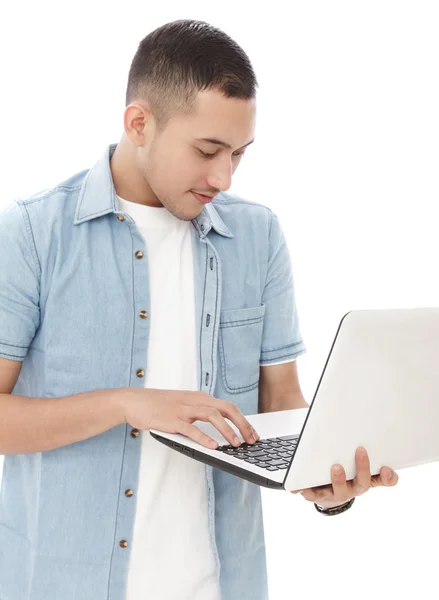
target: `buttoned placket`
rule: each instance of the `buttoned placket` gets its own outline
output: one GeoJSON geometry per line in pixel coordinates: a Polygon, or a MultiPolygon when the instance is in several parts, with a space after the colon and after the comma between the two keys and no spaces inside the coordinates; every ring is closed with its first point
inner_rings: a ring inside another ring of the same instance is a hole
{"type": "MultiPolygon", "coordinates": [[[[200,331],[199,366],[201,379],[200,384],[200,390],[213,395],[216,383],[217,369],[216,351],[218,344],[219,326],[222,288],[221,284],[222,278],[220,258],[214,246],[207,236],[212,226],[207,217],[200,216],[192,222],[199,243],[194,245],[195,259],[194,263],[195,267],[196,285],[198,305],[201,314],[200,331]]],[[[213,470],[211,466],[205,464],[205,471],[208,495],[208,522],[211,545],[219,577],[220,565],[215,533],[215,497],[213,477],[213,470]]]]}
{"type": "MultiPolygon", "coordinates": [[[[108,600],[121,600],[120,589],[125,587],[129,557],[125,551],[130,546],[135,517],[135,504],[132,500],[135,496],[136,491],[133,482],[138,480],[141,455],[141,443],[143,432],[127,424],[124,448],[122,456],[120,493],[115,522],[115,541],[111,563],[108,591],[108,600]]],[[[131,364],[131,370],[129,386],[143,388],[143,380],[147,367],[147,352],[149,333],[150,310],[148,305],[150,299],[148,287],[145,283],[148,279],[148,267],[145,242],[132,217],[119,211],[115,211],[116,217],[120,224],[128,228],[118,234],[122,248],[125,241],[133,248],[132,260],[133,282],[134,322],[132,352],[131,357],[127,357],[131,364]]]]}
{"type": "MultiPolygon", "coordinates": [[[[221,290],[221,265],[218,253],[207,237],[211,227],[207,217],[199,217],[192,221],[198,240],[194,250],[195,254],[194,259],[195,265],[201,258],[205,267],[203,273],[195,268],[196,286],[198,298],[202,307],[199,356],[200,382],[200,390],[212,395],[215,387],[217,369],[216,352],[219,330],[221,290]]],[[[148,277],[147,265],[144,269],[136,268],[146,260],[146,247],[133,219],[128,215],[120,213],[116,215],[119,222],[129,224],[133,239],[137,245],[134,255],[134,292],[135,302],[140,300],[136,286],[139,277],[148,277]]],[[[215,536],[215,509],[213,475],[212,468],[206,464],[205,468],[208,496],[208,522],[211,545],[219,576],[220,564],[215,536]]],[[[136,384],[136,379],[143,379],[146,369],[146,352],[149,329],[148,325],[145,346],[141,349],[140,344],[142,328],[134,327],[133,360],[140,356],[144,357],[145,364],[133,365],[132,381],[131,385],[141,387],[140,382],[136,384]],[[136,344],[139,352],[135,353],[136,344]]],[[[116,521],[116,534],[124,531],[123,525],[129,525],[125,518],[127,511],[119,505],[116,521]]],[[[138,453],[131,454],[131,463],[127,463],[128,459],[125,450],[122,479],[126,471],[131,470],[133,464],[140,465],[140,443],[138,453]]],[[[120,579],[120,574],[114,571],[117,561],[114,550],[112,566],[110,573],[109,598],[117,598],[111,594],[111,582],[120,579]]],[[[139,442],[143,432],[130,427],[130,438],[139,442]]],[[[138,318],[148,321],[149,313],[145,306],[138,311],[138,318]]],[[[129,539],[120,539],[118,543],[121,552],[129,546],[129,539]]],[[[135,492],[130,486],[124,493],[126,502],[134,496],[135,492]]],[[[141,290],[148,286],[137,286],[141,290]]]]}

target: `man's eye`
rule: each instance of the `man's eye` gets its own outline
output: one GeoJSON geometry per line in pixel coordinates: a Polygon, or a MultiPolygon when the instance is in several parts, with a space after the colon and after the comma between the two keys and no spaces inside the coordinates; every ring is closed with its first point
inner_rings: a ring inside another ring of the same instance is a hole
{"type": "MultiPolygon", "coordinates": [[[[210,158],[214,157],[218,153],[206,153],[200,150],[200,152],[203,157],[210,158]]],[[[238,157],[245,155],[244,154],[244,152],[237,152],[232,155],[238,157]]]]}

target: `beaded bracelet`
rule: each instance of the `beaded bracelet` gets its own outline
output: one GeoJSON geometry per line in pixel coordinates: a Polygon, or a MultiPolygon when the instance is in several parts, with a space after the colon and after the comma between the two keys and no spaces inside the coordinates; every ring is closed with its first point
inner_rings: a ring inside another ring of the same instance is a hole
{"type": "Polygon", "coordinates": [[[314,505],[315,507],[318,512],[325,515],[330,516],[340,514],[344,512],[350,508],[353,504],[355,500],[355,497],[351,499],[346,503],[337,507],[329,508],[330,509],[325,509],[317,504],[315,502],[314,505]]]}

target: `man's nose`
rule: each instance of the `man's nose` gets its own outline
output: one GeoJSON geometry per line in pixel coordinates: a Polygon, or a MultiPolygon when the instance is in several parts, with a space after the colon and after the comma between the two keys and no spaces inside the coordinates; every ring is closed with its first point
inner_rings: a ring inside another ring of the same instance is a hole
{"type": "Polygon", "coordinates": [[[230,162],[227,166],[216,167],[215,171],[209,174],[207,181],[209,186],[220,191],[227,191],[231,187],[233,171],[230,162]]]}

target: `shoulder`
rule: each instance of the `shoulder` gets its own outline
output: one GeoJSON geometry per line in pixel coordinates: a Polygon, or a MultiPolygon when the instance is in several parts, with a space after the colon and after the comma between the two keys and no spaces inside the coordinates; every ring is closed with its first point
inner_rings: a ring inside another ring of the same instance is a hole
{"type": "Polygon", "coordinates": [[[65,214],[71,207],[72,215],[76,207],[76,202],[78,198],[85,178],[90,169],[86,169],[73,175],[67,179],[60,182],[52,187],[43,189],[27,197],[19,197],[15,198],[3,213],[0,213],[0,221],[7,212],[18,215],[20,212],[24,218],[35,218],[37,223],[39,218],[42,223],[46,223],[61,211],[65,214]]]}

